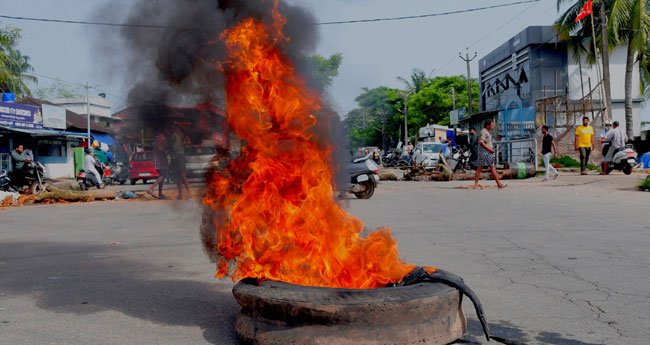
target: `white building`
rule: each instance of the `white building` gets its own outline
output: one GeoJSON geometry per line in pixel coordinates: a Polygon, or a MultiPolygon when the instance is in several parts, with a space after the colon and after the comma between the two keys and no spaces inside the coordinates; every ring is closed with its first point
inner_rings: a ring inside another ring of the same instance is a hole
{"type": "MultiPolygon", "coordinates": [[[[104,97],[98,96],[89,96],[89,105],[91,121],[101,125],[105,127],[112,128],[114,122],[122,120],[112,117],[112,102],[104,97]]],[[[88,107],[87,106],[86,97],[81,97],[77,98],[68,98],[52,99],[47,101],[78,114],[86,115],[88,107]]]]}
{"type": "MultiPolygon", "coordinates": [[[[621,127],[626,131],[625,110],[624,106],[625,94],[625,75],[627,52],[627,46],[617,46],[610,55],[610,73],[612,120],[619,122],[621,127]]],[[[589,92],[588,80],[591,80],[592,88],[595,88],[598,80],[598,73],[595,65],[589,65],[585,60],[585,56],[581,56],[581,62],[578,62],[574,57],[571,51],[568,51],[568,72],[569,98],[573,100],[578,100],[582,98],[583,89],[581,86],[580,63],[582,66],[582,79],[585,95],[589,92]]],[[[640,135],[641,129],[641,111],[644,101],[640,87],[640,76],[638,63],[635,63],[633,70],[632,84],[633,100],[633,134],[635,137],[640,135]]],[[[594,92],[594,100],[599,101],[601,92],[599,89],[594,92]]]]}

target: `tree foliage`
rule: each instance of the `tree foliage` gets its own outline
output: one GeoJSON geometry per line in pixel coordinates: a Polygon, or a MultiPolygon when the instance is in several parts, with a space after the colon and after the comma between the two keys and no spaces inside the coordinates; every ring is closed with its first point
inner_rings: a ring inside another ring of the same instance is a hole
{"type": "Polygon", "coordinates": [[[75,98],[83,96],[82,92],[81,87],[77,86],[73,86],[64,83],[58,80],[57,80],[47,87],[38,88],[35,92],[38,98],[45,99],[68,98],[75,98]]]}
{"type": "Polygon", "coordinates": [[[20,29],[8,26],[0,28],[0,89],[4,92],[14,92],[18,97],[27,96],[31,96],[31,91],[26,83],[28,81],[33,83],[37,83],[37,78],[26,73],[33,71],[33,67],[29,64],[29,57],[22,54],[17,48],[21,38],[21,34],[20,29]]]}
{"type": "MultiPolygon", "coordinates": [[[[588,61],[592,64],[595,60],[594,48],[591,42],[595,33],[596,43],[602,50],[601,37],[601,26],[600,9],[604,6],[607,19],[603,18],[607,26],[606,30],[608,46],[610,50],[617,46],[627,45],[627,59],[624,85],[612,85],[612,87],[625,87],[625,106],[626,128],[628,136],[632,137],[633,118],[632,103],[633,96],[632,87],[633,67],[636,62],[640,62],[641,84],[642,92],[647,95],[649,86],[650,78],[648,71],[648,42],[650,35],[650,3],[642,0],[601,0],[593,3],[594,20],[598,25],[593,33],[589,22],[592,18],[586,18],[578,22],[574,21],[588,0],[579,0],[562,13],[556,22],[556,26],[560,33],[560,38],[567,40],[572,48],[576,58],[582,52],[587,52],[588,61]]],[[[558,9],[570,0],[557,0],[558,9]]]]}
{"type": "MultiPolygon", "coordinates": [[[[423,73],[419,70],[415,70],[409,79],[403,78],[397,78],[404,82],[405,89],[397,89],[380,86],[372,89],[364,88],[359,96],[355,100],[359,107],[349,112],[344,122],[351,147],[368,146],[377,146],[382,147],[382,128],[386,147],[395,147],[399,141],[403,140],[405,103],[406,103],[409,138],[414,141],[420,128],[430,124],[440,124],[445,125],[449,123],[449,111],[453,110],[452,86],[455,90],[456,98],[456,108],[468,107],[467,79],[462,76],[450,76],[430,78],[423,77],[423,73]]],[[[476,99],[479,93],[478,83],[472,80],[472,92],[476,99]]],[[[473,111],[478,112],[478,102],[474,101],[473,111]]]]}
{"type": "Polygon", "coordinates": [[[313,79],[319,89],[324,90],[331,86],[332,80],[338,75],[338,71],[343,59],[342,53],[336,53],[327,58],[320,55],[315,55],[311,56],[311,60],[313,73],[313,79]]]}

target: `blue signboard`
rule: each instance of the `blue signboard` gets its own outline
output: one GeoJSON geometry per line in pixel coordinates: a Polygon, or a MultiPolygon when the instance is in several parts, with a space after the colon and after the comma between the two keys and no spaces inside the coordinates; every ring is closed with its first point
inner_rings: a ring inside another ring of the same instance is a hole
{"type": "Polygon", "coordinates": [[[0,102],[0,126],[12,127],[26,129],[43,129],[43,118],[41,110],[42,108],[13,103],[0,102]]]}

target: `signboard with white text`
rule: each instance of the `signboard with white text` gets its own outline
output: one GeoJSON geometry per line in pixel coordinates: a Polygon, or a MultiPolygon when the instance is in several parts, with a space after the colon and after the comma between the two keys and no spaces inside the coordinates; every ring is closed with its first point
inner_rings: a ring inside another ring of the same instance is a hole
{"type": "Polygon", "coordinates": [[[0,102],[0,126],[12,127],[26,129],[43,129],[43,120],[41,110],[40,108],[36,107],[13,103],[0,102]]]}
{"type": "Polygon", "coordinates": [[[65,108],[63,108],[51,105],[44,104],[42,105],[43,117],[43,126],[45,127],[66,130],[66,112],[65,108]]]}

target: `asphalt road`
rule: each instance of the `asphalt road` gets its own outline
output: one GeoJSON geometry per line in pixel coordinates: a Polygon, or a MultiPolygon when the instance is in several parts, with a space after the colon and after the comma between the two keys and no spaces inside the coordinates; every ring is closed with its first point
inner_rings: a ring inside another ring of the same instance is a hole
{"type": "MultiPolygon", "coordinates": [[[[371,200],[348,200],[346,208],[365,222],[368,231],[388,225],[398,241],[402,258],[413,263],[439,267],[461,275],[481,298],[493,333],[525,344],[650,344],[650,193],[636,192],[632,188],[642,175],[605,177],[568,174],[546,184],[537,179],[510,182],[506,190],[489,189],[478,191],[456,188],[470,182],[383,182],[371,200]]],[[[114,201],[77,204],[18,207],[0,211],[0,344],[235,344],[234,323],[239,309],[230,292],[233,282],[213,278],[215,268],[203,254],[198,234],[202,215],[196,201],[114,201]]],[[[464,305],[471,328],[463,343],[475,344],[483,341],[470,303],[464,305]]]]}

